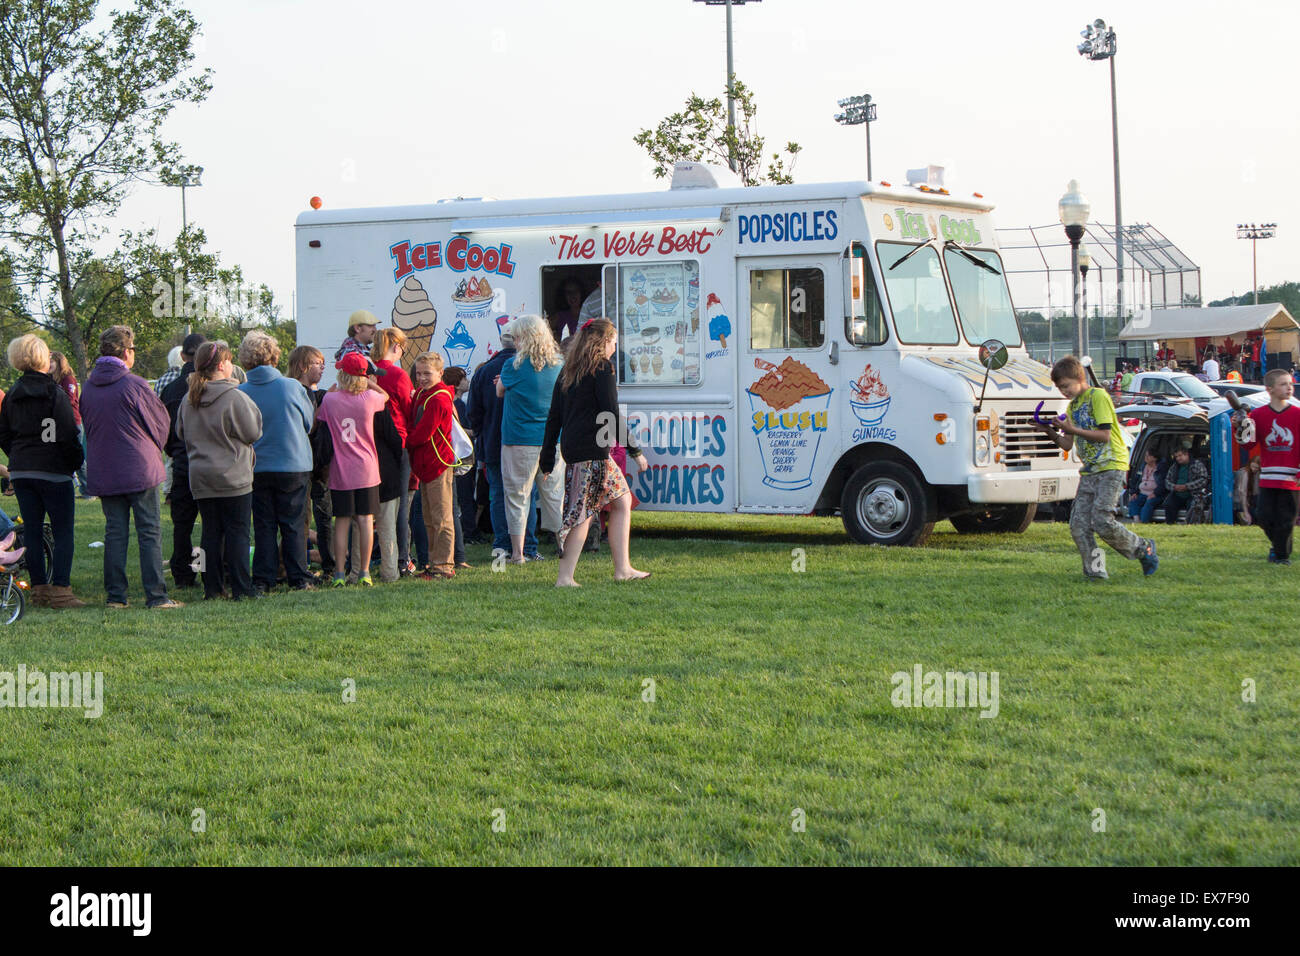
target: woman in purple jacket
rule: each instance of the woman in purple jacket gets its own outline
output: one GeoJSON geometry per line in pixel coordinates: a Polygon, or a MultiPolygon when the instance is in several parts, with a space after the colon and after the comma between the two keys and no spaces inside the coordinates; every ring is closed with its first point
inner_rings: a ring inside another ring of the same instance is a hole
{"type": "Polygon", "coordinates": [[[135,518],[141,573],[148,608],[167,609],[183,606],[168,597],[162,569],[160,508],[157,489],[164,477],[162,456],[169,429],[169,418],[163,403],[143,379],[130,373],[136,357],[132,330],[125,326],[111,326],[100,335],[100,354],[83,387],[80,410],[86,435],[89,493],[99,497],[105,518],[104,579],[108,608],[128,607],[126,563],[131,515],[135,518]]]}

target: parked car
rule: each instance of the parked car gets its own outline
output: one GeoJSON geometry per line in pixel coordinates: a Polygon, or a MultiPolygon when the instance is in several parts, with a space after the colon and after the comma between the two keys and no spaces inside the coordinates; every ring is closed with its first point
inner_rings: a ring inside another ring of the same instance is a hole
{"type": "Polygon", "coordinates": [[[1121,402],[1140,397],[1152,397],[1173,399],[1194,402],[1203,406],[1219,397],[1219,393],[1204,382],[1189,373],[1162,370],[1138,373],[1134,375],[1129,387],[1121,396],[1121,402]]]}
{"type": "Polygon", "coordinates": [[[1226,380],[1220,380],[1206,383],[1209,387],[1221,396],[1225,395],[1230,392],[1242,397],[1266,392],[1265,386],[1251,383],[1245,383],[1226,380]]]}

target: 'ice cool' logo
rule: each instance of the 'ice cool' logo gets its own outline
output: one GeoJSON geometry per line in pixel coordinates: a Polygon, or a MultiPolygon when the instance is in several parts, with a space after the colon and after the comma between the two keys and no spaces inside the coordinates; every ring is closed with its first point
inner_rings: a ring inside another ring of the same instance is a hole
{"type": "Polygon", "coordinates": [[[1292,431],[1280,425],[1278,421],[1274,420],[1270,431],[1265,440],[1266,446],[1271,450],[1291,449],[1294,445],[1294,436],[1292,431]]]}

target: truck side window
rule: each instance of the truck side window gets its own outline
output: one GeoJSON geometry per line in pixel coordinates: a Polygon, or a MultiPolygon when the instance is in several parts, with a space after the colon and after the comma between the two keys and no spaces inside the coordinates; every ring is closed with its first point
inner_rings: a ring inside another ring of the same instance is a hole
{"type": "Polygon", "coordinates": [[[704,304],[700,298],[700,273],[698,260],[640,262],[605,266],[604,286],[607,314],[619,329],[618,360],[619,383],[627,385],[699,385],[701,381],[701,321],[704,304]]]}
{"type": "Polygon", "coordinates": [[[818,348],[825,341],[825,280],[821,268],[805,269],[758,269],[750,271],[750,324],[751,348],[755,350],[818,348]]]}
{"type": "Polygon", "coordinates": [[[865,247],[861,243],[855,242],[850,247],[848,259],[850,282],[851,309],[847,311],[845,322],[845,336],[850,344],[860,347],[882,345],[888,340],[888,332],[879,295],[865,247]]]}

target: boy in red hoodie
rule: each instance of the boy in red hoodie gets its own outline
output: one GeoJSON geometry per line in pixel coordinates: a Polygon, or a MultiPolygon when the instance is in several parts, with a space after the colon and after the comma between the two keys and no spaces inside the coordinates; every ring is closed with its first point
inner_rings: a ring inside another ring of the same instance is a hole
{"type": "Polygon", "coordinates": [[[441,381],[444,361],[435,353],[424,353],[417,359],[414,369],[417,389],[411,404],[411,414],[406,442],[412,471],[419,480],[423,517],[428,537],[431,575],[441,578],[454,578],[454,469],[456,457],[451,444],[451,433],[454,416],[454,389],[441,381]]]}
{"type": "Polygon", "coordinates": [[[1243,447],[1259,445],[1260,469],[1259,491],[1255,521],[1267,535],[1272,546],[1267,557],[1270,563],[1289,565],[1294,527],[1297,514],[1297,480],[1300,470],[1300,409],[1289,403],[1295,388],[1291,376],[1283,370],[1273,369],[1264,377],[1271,403],[1251,411],[1250,417],[1255,427],[1254,441],[1246,442],[1239,431],[1238,440],[1243,447]]]}

